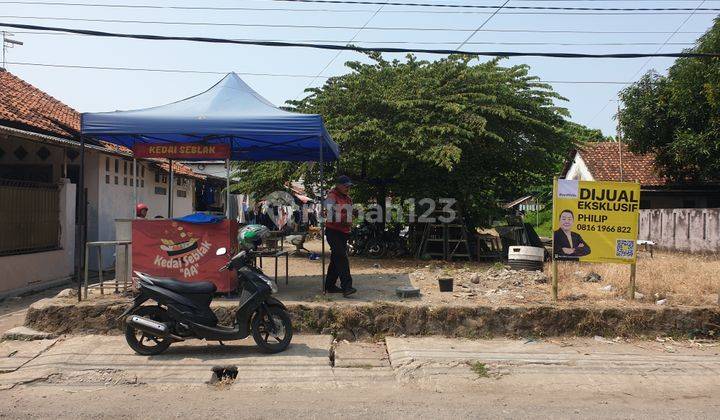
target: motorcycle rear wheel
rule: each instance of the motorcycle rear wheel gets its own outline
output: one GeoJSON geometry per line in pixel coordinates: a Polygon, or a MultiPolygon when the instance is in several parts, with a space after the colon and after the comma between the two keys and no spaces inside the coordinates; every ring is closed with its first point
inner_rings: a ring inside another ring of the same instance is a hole
{"type": "Polygon", "coordinates": [[[291,321],[287,312],[279,306],[269,306],[267,312],[263,316],[258,311],[253,318],[251,324],[253,339],[263,352],[268,353],[277,353],[285,350],[289,345],[293,335],[293,331],[291,321]],[[278,335],[273,335],[268,327],[271,321],[274,325],[278,335]]]}
{"type": "MultiPolygon", "coordinates": [[[[172,341],[168,338],[157,337],[139,330],[125,323],[125,335],[127,343],[136,353],[147,356],[156,355],[162,353],[171,345],[172,341]]],[[[136,315],[148,318],[160,322],[166,322],[170,320],[166,310],[158,306],[142,306],[129,315],[136,315]]]]}

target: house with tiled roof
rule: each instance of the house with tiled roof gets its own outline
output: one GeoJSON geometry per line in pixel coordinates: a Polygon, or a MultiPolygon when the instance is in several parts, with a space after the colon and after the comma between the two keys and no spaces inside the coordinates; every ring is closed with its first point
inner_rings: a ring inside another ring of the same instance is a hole
{"type": "MultiPolygon", "coordinates": [[[[68,280],[74,273],[75,243],[75,220],[80,161],[80,114],[74,109],[0,67],[0,267],[4,268],[0,281],[0,296],[24,291],[68,280]]],[[[181,216],[194,211],[195,183],[206,178],[184,165],[173,161],[174,185],[169,189],[169,162],[159,160],[138,160],[136,168],[130,149],[89,139],[85,151],[85,183],[87,199],[87,237],[89,241],[115,239],[115,219],[134,217],[135,196],[149,207],[149,217],[167,217],[168,191],[172,190],[174,215],[181,216]]],[[[113,262],[113,248],[105,248],[102,261],[110,267],[113,262]]],[[[96,255],[90,258],[90,268],[97,268],[96,255]]]]}
{"type": "Polygon", "coordinates": [[[577,147],[566,161],[560,178],[590,181],[638,181],[641,185],[641,208],[646,209],[669,208],[711,208],[720,207],[720,186],[716,183],[691,183],[675,182],[662,175],[656,166],[654,156],[650,154],[639,154],[631,152],[623,142],[588,142],[577,147]]]}

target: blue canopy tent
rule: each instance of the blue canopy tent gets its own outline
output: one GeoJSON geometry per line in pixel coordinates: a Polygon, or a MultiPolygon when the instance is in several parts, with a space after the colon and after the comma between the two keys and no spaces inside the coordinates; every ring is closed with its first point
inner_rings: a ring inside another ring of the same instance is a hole
{"type": "Polygon", "coordinates": [[[137,110],[82,114],[81,129],[82,134],[131,148],[138,143],[153,144],[188,143],[231,144],[231,160],[260,161],[330,161],[339,158],[339,149],[328,133],[320,115],[294,113],[278,109],[249,86],[235,73],[229,73],[215,85],[203,93],[167,105],[137,110]]]}
{"type": "MultiPolygon", "coordinates": [[[[220,81],[204,92],[179,101],[157,107],[127,111],[85,113],[81,114],[81,169],[79,190],[84,192],[84,143],[88,137],[132,148],[137,144],[168,144],[189,143],[230,144],[230,159],[250,161],[320,161],[320,174],[323,179],[323,162],[339,159],[339,149],[328,133],[320,115],[294,113],[279,109],[251,88],[236,73],[229,73],[220,81]]],[[[78,219],[81,249],[84,248],[84,211],[78,219]]],[[[325,272],[324,245],[323,240],[323,277],[325,272]]],[[[172,184],[172,165],[169,185],[172,184]]],[[[228,163],[228,183],[229,187],[229,167],[228,163]]],[[[171,192],[168,200],[172,202],[171,192]]]]}

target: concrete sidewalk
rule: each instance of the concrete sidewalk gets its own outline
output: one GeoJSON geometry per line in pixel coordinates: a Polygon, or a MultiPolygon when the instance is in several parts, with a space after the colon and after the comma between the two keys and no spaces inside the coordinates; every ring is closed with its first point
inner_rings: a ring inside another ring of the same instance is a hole
{"type": "Polygon", "coordinates": [[[288,351],[273,355],[261,354],[251,339],[234,342],[224,346],[197,340],[173,344],[166,353],[151,357],[135,355],[127,345],[123,336],[86,335],[34,341],[5,341],[0,343],[0,390],[26,385],[52,385],[61,387],[135,385],[188,386],[208,386],[215,366],[237,367],[237,379],[222,384],[225,388],[250,389],[280,388],[285,389],[326,390],[349,387],[400,386],[442,392],[481,392],[500,396],[528,392],[536,396],[571,395],[590,399],[635,396],[678,398],[692,398],[713,395],[720,391],[720,342],[635,341],[631,342],[601,339],[507,340],[470,340],[435,337],[386,338],[384,343],[333,341],[330,335],[296,335],[288,351]]]}
{"type": "MultiPolygon", "coordinates": [[[[7,388],[26,383],[49,383],[70,385],[141,384],[161,384],[204,385],[211,380],[213,366],[238,366],[238,380],[248,385],[270,385],[280,379],[287,385],[300,385],[333,380],[328,355],[332,338],[328,336],[297,336],[288,350],[275,356],[260,353],[252,340],[244,340],[223,346],[198,340],[174,344],[164,354],[149,357],[137,355],[128,347],[123,336],[103,336],[92,335],[30,342],[7,341],[0,344],[5,356],[14,348],[22,347],[25,363],[20,365],[17,370],[0,375],[0,388],[7,388]]],[[[10,360],[16,358],[18,354],[3,359],[10,360]]]]}
{"type": "Polygon", "coordinates": [[[492,388],[494,392],[514,393],[523,390],[553,395],[584,394],[588,396],[615,395],[666,395],[670,397],[693,397],[716,394],[720,389],[720,349],[717,342],[702,343],[665,341],[644,341],[628,342],[603,339],[558,339],[547,341],[497,339],[493,340],[468,340],[431,337],[405,338],[386,337],[386,343],[391,364],[400,379],[417,381],[422,386],[436,389],[451,388],[460,384],[472,383],[483,389],[492,388]]]}
{"type": "Polygon", "coordinates": [[[109,336],[89,335],[37,341],[5,341],[0,344],[0,390],[27,384],[51,384],[63,386],[132,385],[138,384],[195,386],[208,384],[213,376],[212,368],[216,366],[237,366],[238,375],[234,382],[225,386],[263,388],[281,386],[286,389],[301,388],[321,389],[363,384],[381,380],[394,381],[388,363],[384,369],[367,369],[364,352],[343,351],[343,360],[357,360],[343,369],[332,369],[330,356],[333,337],[320,335],[296,335],[288,351],[272,355],[261,353],[252,339],[237,341],[222,346],[217,343],[194,340],[174,344],[163,354],[149,357],[137,355],[128,347],[123,336],[109,336]]]}

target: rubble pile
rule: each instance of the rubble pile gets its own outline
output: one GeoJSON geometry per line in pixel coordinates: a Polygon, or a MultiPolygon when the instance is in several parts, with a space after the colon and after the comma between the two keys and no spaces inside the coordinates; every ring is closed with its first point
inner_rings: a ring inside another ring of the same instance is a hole
{"type": "MultiPolygon", "coordinates": [[[[498,265],[485,270],[476,271],[470,268],[455,268],[451,269],[428,266],[410,273],[410,278],[417,284],[426,285],[432,290],[438,278],[444,278],[448,277],[454,279],[454,289],[453,296],[457,298],[473,299],[477,297],[484,297],[492,301],[506,295],[516,301],[523,301],[531,291],[523,289],[529,286],[549,283],[549,278],[544,272],[536,271],[514,270],[507,266],[498,265]]],[[[536,287],[532,294],[538,291],[536,287]]]]}

